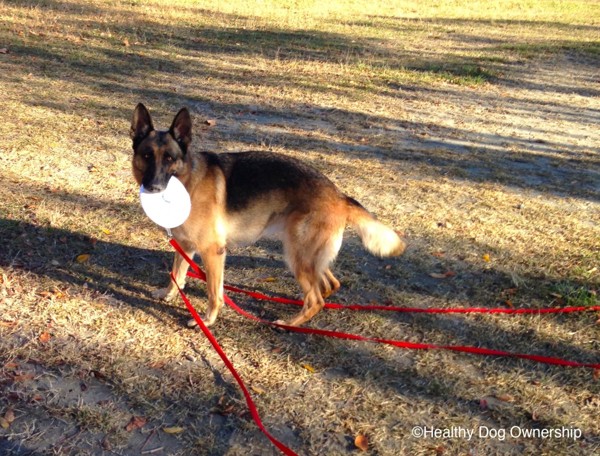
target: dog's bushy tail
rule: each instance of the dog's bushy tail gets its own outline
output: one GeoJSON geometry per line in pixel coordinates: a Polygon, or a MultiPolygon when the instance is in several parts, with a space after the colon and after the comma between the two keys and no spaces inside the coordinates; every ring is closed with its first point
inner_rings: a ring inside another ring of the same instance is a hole
{"type": "Polygon", "coordinates": [[[359,203],[351,197],[346,197],[346,202],[348,209],[348,221],[352,226],[356,228],[365,248],[371,253],[377,256],[384,257],[401,255],[406,248],[406,244],[394,230],[380,222],[359,203]]]}

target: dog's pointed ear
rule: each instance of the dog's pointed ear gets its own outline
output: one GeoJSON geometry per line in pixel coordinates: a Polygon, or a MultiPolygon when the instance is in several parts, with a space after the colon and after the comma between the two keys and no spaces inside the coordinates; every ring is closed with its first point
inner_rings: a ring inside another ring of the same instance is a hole
{"type": "Polygon", "coordinates": [[[169,130],[169,132],[179,144],[183,152],[186,153],[189,145],[192,140],[192,123],[190,114],[187,108],[184,107],[177,113],[169,130]]]}
{"type": "Polygon", "coordinates": [[[140,102],[136,107],[133,116],[130,131],[130,135],[133,141],[133,147],[136,148],[137,146],[154,128],[150,114],[146,107],[140,102]]]}

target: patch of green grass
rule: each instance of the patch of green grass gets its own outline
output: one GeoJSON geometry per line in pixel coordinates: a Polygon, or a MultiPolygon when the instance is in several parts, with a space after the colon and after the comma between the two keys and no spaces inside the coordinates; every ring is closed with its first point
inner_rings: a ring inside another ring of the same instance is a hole
{"type": "Polygon", "coordinates": [[[552,289],[551,296],[558,302],[567,306],[588,306],[590,307],[599,305],[600,303],[597,290],[588,287],[566,283],[558,283],[552,289]]]}
{"type": "Polygon", "coordinates": [[[430,73],[448,82],[460,85],[479,85],[494,80],[495,76],[494,71],[485,68],[481,65],[473,62],[465,63],[456,63],[449,62],[445,63],[441,63],[426,65],[422,68],[413,69],[420,72],[430,73]]]}
{"type": "Polygon", "coordinates": [[[498,47],[499,50],[509,51],[523,58],[547,57],[555,54],[564,53],[571,53],[587,55],[596,58],[600,56],[600,41],[566,41],[562,42],[510,43],[498,47]]]}

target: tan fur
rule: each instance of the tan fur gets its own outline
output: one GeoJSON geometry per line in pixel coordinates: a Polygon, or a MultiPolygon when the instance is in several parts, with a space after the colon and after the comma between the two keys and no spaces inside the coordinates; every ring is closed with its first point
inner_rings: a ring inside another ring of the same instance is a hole
{"type": "MultiPolygon", "coordinates": [[[[301,325],[317,314],[324,307],[324,299],[337,291],[341,285],[329,269],[341,246],[343,233],[347,223],[356,226],[368,250],[380,256],[398,255],[403,252],[405,245],[395,232],[378,222],[360,205],[338,191],[332,183],[323,176],[310,175],[312,180],[293,192],[286,188],[276,188],[253,196],[249,204],[241,210],[227,210],[226,177],[220,167],[209,163],[205,156],[188,153],[168,170],[180,179],[190,194],[192,205],[190,216],[183,225],[172,230],[173,235],[189,257],[199,253],[206,270],[207,278],[208,307],[205,319],[207,325],[213,324],[223,304],[223,275],[227,246],[251,243],[264,236],[282,239],[285,261],[296,278],[303,292],[304,304],[299,313],[287,321],[277,321],[289,325],[301,325]]],[[[152,147],[153,158],[157,164],[164,163],[164,154],[173,145],[168,141],[159,148],[154,142],[153,132],[147,133],[143,147],[152,147]]],[[[176,253],[173,265],[173,274],[179,286],[184,287],[188,264],[176,253]]],[[[144,161],[136,153],[133,160],[133,173],[140,185],[144,174],[144,161]]],[[[156,291],[152,296],[167,300],[177,295],[177,288],[172,281],[167,288],[156,291]]],[[[132,137],[136,134],[137,108],[132,127],[132,137]]]]}

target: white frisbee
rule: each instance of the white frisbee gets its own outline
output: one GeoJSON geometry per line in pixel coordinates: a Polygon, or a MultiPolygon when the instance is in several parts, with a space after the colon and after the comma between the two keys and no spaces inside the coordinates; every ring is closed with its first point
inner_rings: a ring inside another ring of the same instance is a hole
{"type": "Polygon", "coordinates": [[[146,191],[143,185],[140,188],[140,201],[143,209],[146,214],[153,222],[166,229],[174,228],[183,224],[189,216],[191,209],[191,203],[190,196],[186,189],[180,180],[175,177],[171,177],[166,188],[162,192],[152,193],[146,191]]]}

